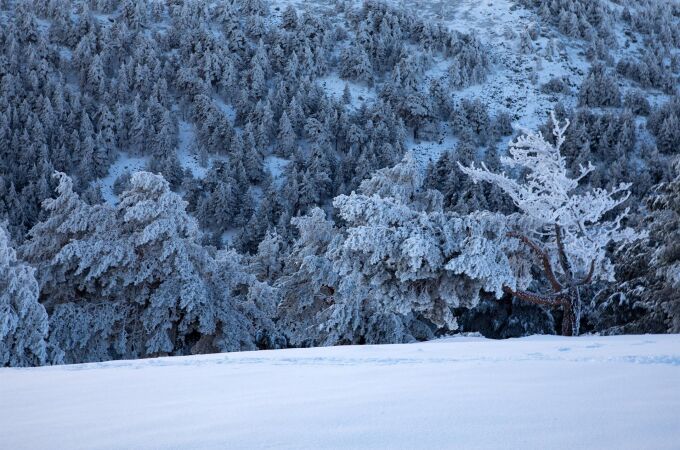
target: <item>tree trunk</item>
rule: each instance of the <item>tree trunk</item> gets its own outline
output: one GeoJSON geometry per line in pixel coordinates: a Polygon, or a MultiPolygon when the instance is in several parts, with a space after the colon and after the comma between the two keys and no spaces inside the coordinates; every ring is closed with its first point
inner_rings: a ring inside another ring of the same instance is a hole
{"type": "Polygon", "coordinates": [[[562,335],[567,336],[579,336],[581,309],[580,293],[578,286],[569,288],[567,295],[563,301],[563,306],[564,314],[562,324],[562,335]]]}
{"type": "Polygon", "coordinates": [[[551,285],[554,295],[542,295],[520,290],[516,291],[506,286],[503,287],[504,291],[523,300],[536,304],[554,307],[563,306],[562,336],[578,336],[580,331],[581,306],[580,291],[580,286],[588,284],[592,279],[595,267],[595,261],[591,261],[589,272],[582,280],[576,281],[562,241],[562,235],[560,225],[556,223],[555,230],[559,261],[567,280],[564,285],[558,280],[552,267],[552,263],[548,253],[526,235],[516,231],[506,233],[507,237],[516,238],[529,247],[540,259],[544,273],[551,285]]]}
{"type": "Polygon", "coordinates": [[[580,327],[581,311],[582,305],[580,295],[580,286],[576,286],[572,288],[573,292],[572,297],[573,301],[572,308],[572,328],[574,337],[580,335],[580,327]]]}
{"type": "Polygon", "coordinates": [[[563,308],[562,332],[562,336],[573,336],[573,319],[574,315],[571,303],[571,299],[566,299],[563,308]]]}

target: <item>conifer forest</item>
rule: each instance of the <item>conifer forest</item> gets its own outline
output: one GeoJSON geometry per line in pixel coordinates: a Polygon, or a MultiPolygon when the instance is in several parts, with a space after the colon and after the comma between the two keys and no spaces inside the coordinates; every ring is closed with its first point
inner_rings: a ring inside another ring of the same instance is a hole
{"type": "Polygon", "coordinates": [[[680,332],[680,3],[673,0],[503,0],[484,2],[421,0],[0,0],[0,366],[35,366],[254,350],[344,345],[411,343],[466,332],[497,339],[537,334],[606,335],[680,332]]]}

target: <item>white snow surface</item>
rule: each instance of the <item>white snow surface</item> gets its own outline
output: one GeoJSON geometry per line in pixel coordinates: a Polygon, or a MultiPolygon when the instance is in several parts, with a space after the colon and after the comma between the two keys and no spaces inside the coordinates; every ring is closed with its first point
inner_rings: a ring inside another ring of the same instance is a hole
{"type": "Polygon", "coordinates": [[[222,448],[239,449],[276,448],[301,449],[349,448],[393,449],[448,448],[597,449],[677,449],[680,442],[680,335],[643,335],[610,337],[592,336],[573,338],[539,336],[498,341],[470,337],[450,338],[427,343],[279,350],[140,360],[25,369],[0,369],[0,433],[3,448],[97,449],[102,448],[222,448]]]}

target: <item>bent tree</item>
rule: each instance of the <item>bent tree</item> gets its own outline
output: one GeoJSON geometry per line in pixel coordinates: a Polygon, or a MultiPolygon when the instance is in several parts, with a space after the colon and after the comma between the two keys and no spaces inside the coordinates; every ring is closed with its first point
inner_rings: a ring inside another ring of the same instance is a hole
{"type": "Polygon", "coordinates": [[[518,229],[506,233],[508,239],[517,239],[537,257],[542,271],[550,284],[550,292],[534,292],[505,285],[504,291],[524,301],[563,309],[562,334],[578,336],[582,302],[580,289],[596,279],[613,281],[613,266],[606,253],[606,247],[611,243],[624,244],[644,236],[621,224],[629,209],[614,216],[607,214],[628,198],[630,184],[622,183],[610,190],[579,186],[580,181],[595,169],[590,163],[585,167],[580,165],[574,177],[570,176],[565,159],[560,152],[569,122],[561,124],[551,114],[555,144],[550,143],[539,133],[527,132],[509,145],[509,156],[501,158],[501,162],[516,176],[492,172],[482,163],[481,167],[458,165],[474,182],[483,181],[496,185],[511,198],[521,212],[517,219],[518,229]]]}

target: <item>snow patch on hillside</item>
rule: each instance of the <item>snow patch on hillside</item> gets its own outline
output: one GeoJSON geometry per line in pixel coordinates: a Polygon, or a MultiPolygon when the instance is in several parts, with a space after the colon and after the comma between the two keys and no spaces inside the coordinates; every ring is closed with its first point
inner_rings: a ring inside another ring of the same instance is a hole
{"type": "Polygon", "coordinates": [[[290,162],[289,160],[273,155],[269,155],[264,158],[264,164],[266,171],[267,169],[276,183],[281,183],[284,178],[283,172],[285,168],[290,162]]]}
{"type": "Polygon", "coordinates": [[[206,155],[205,161],[202,163],[199,156],[196,152],[195,139],[195,131],[194,127],[191,123],[184,121],[179,121],[179,137],[178,158],[182,169],[189,170],[194,178],[202,179],[207,175],[208,171],[212,165],[213,161],[218,160],[224,160],[229,159],[223,155],[206,155]]]}
{"type": "Polygon", "coordinates": [[[113,186],[117,178],[126,173],[132,173],[145,170],[148,163],[148,157],[134,156],[123,153],[117,159],[110,167],[107,176],[95,182],[99,185],[104,201],[110,205],[115,205],[118,201],[118,197],[115,195],[113,186]]]}
{"type": "Polygon", "coordinates": [[[374,101],[377,97],[377,93],[374,88],[367,85],[354,82],[348,80],[344,80],[338,77],[337,74],[333,74],[320,78],[317,81],[326,92],[332,97],[341,101],[346,83],[349,87],[352,103],[350,104],[356,108],[367,102],[374,101]]]}

